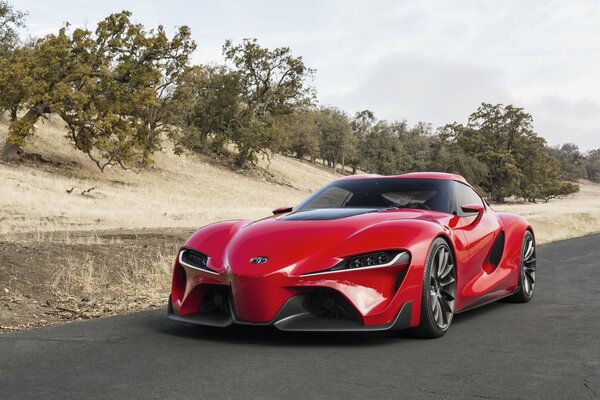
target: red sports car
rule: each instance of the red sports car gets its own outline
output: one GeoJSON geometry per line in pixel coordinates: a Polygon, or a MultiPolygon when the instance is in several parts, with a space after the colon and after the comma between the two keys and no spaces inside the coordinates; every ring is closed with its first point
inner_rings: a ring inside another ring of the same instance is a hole
{"type": "Polygon", "coordinates": [[[440,337],[448,330],[454,314],[504,298],[517,302],[527,302],[532,298],[535,287],[535,241],[532,228],[521,216],[494,212],[489,205],[461,176],[441,173],[411,173],[397,176],[356,175],[334,180],[297,206],[276,209],[273,216],[256,221],[240,220],[221,222],[205,226],[194,233],[181,248],[174,266],[171,294],[168,305],[168,318],[195,324],[224,327],[234,324],[271,325],[286,331],[371,331],[412,329],[417,336],[440,337]]]}

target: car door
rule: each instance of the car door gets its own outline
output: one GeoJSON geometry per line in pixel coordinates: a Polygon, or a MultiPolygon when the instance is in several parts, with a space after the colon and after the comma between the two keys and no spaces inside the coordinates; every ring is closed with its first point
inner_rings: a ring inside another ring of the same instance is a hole
{"type": "Polygon", "coordinates": [[[504,278],[503,273],[496,273],[496,266],[489,262],[490,252],[501,231],[501,227],[494,213],[481,197],[468,185],[453,181],[456,204],[456,212],[460,219],[457,228],[464,235],[466,250],[466,256],[463,261],[457,288],[460,294],[461,300],[457,304],[457,309],[466,308],[479,302],[485,302],[489,297],[493,297],[499,283],[504,278]],[[466,205],[477,205],[483,212],[466,212],[461,208],[466,205]]]}

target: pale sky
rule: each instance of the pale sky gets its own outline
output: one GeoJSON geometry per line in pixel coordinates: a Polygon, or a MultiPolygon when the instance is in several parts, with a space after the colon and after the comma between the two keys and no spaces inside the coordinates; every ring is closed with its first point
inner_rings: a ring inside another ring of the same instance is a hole
{"type": "Polygon", "coordinates": [[[76,26],[92,26],[108,14],[125,9],[132,11],[134,20],[149,28],[161,24],[168,28],[189,25],[199,47],[194,56],[194,63],[222,62],[221,46],[228,37],[236,41],[254,36],[266,47],[289,46],[295,55],[301,55],[307,65],[317,70],[314,82],[320,104],[338,106],[351,114],[362,109],[371,109],[379,119],[405,119],[411,124],[426,120],[436,126],[455,121],[464,123],[481,102],[515,104],[532,114],[536,131],[552,145],[574,142],[583,150],[600,148],[600,1],[507,0],[355,1],[226,1],[137,0],[125,1],[8,0],[18,9],[28,11],[28,34],[38,36],[56,31],[66,20],[76,26]]]}

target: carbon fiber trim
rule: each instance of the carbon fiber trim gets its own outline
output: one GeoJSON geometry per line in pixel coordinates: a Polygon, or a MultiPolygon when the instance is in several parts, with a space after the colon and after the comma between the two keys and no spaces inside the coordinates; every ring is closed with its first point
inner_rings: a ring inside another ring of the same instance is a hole
{"type": "Polygon", "coordinates": [[[226,327],[233,324],[263,326],[273,325],[278,329],[284,331],[347,331],[345,332],[399,330],[410,328],[412,313],[412,301],[406,302],[401,308],[395,319],[387,325],[365,326],[356,320],[318,317],[308,311],[305,304],[308,293],[290,298],[284,305],[272,321],[261,323],[256,323],[238,320],[230,302],[230,314],[215,314],[197,313],[179,316],[174,312],[170,296],[168,303],[168,318],[176,321],[200,325],[219,327],[226,327]]]}

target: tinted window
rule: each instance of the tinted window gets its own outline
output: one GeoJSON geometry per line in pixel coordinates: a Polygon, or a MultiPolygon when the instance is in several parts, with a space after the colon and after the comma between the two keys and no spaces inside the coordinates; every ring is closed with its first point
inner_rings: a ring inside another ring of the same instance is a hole
{"type": "Polygon", "coordinates": [[[453,211],[453,199],[449,181],[432,179],[388,178],[378,179],[358,179],[337,181],[331,183],[307,199],[297,207],[295,211],[323,208],[340,208],[344,207],[355,208],[389,208],[393,207],[431,210],[449,213],[453,211]]]}
{"type": "Polygon", "coordinates": [[[456,201],[460,211],[460,206],[470,204],[475,204],[484,205],[484,204],[480,196],[472,189],[468,186],[464,184],[457,182],[453,182],[455,189],[456,201]]]}
{"type": "Polygon", "coordinates": [[[311,201],[309,205],[311,209],[322,208],[342,207],[349,201],[352,196],[352,192],[346,189],[336,186],[327,187],[321,191],[320,195],[316,197],[311,201]]]}

